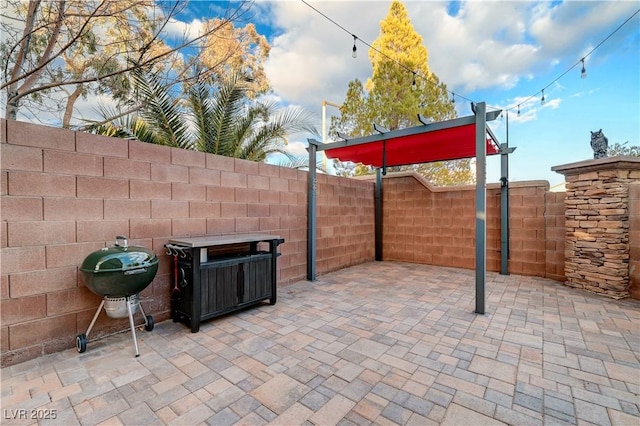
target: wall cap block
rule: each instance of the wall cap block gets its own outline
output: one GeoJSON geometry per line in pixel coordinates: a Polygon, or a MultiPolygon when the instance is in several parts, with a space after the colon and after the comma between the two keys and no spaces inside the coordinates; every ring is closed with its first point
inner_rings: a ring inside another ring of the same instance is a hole
{"type": "Polygon", "coordinates": [[[14,120],[6,120],[6,142],[13,144],[22,145],[59,150],[72,151],[76,149],[75,138],[77,133],[73,130],[47,126],[14,120]]]}
{"type": "MultiPolygon", "coordinates": [[[[475,184],[469,185],[445,186],[436,186],[431,183],[423,176],[416,172],[410,171],[404,172],[396,172],[390,173],[383,177],[383,179],[392,179],[397,178],[412,177],[432,192],[472,191],[476,188],[475,184]]],[[[548,191],[550,186],[548,181],[544,180],[531,180],[529,181],[525,181],[509,182],[509,188],[542,187],[548,191]]],[[[367,175],[365,176],[356,176],[343,179],[366,181],[375,181],[375,175],[367,175]]],[[[489,189],[496,189],[501,187],[501,183],[487,183],[486,188],[489,189]]]]}
{"type": "Polygon", "coordinates": [[[610,170],[614,169],[619,170],[640,170],[640,157],[622,156],[617,156],[598,159],[593,159],[556,166],[552,167],[551,170],[566,176],[595,171],[610,170]]]}
{"type": "Polygon", "coordinates": [[[1,120],[0,118],[0,143],[7,143],[7,120],[2,118],[1,120]]]}

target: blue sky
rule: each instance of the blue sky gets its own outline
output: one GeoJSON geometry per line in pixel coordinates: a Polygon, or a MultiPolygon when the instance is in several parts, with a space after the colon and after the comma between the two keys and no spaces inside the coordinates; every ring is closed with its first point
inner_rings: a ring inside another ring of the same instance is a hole
{"type": "MultiPolygon", "coordinates": [[[[640,8],[639,1],[555,1],[551,2],[493,1],[444,2],[420,0],[404,2],[411,20],[429,52],[429,67],[452,92],[477,102],[482,101],[493,107],[514,107],[509,113],[509,143],[517,148],[510,161],[511,181],[544,179],[553,185],[564,181],[562,176],[550,171],[553,166],[592,158],[590,131],[602,129],[610,143],[629,141],[629,145],[640,145],[640,13],[585,59],[587,79],[580,79],[581,65],[577,66],[545,90],[546,104],[541,106],[539,92],[586,55],[640,8]],[[522,114],[515,114],[518,103],[522,114]]],[[[316,114],[320,128],[322,99],[339,104],[343,102],[349,81],[358,78],[364,81],[372,74],[365,46],[360,43],[358,58],[351,58],[352,34],[371,44],[379,34],[379,23],[387,14],[391,1],[308,1],[311,5],[348,30],[344,31],[300,0],[283,1],[258,1],[252,6],[251,20],[273,46],[266,68],[275,96],[285,105],[299,105],[316,114]]],[[[184,26],[196,25],[198,19],[217,16],[224,2],[192,0],[182,16],[184,26]]],[[[489,159],[487,170],[488,182],[499,181],[499,160],[497,156],[489,159]]],[[[506,119],[489,123],[502,143],[506,138],[506,119]]],[[[470,103],[457,96],[456,107],[460,116],[470,114],[470,103]]],[[[303,154],[307,135],[302,135],[289,146],[292,150],[303,154]]],[[[328,107],[328,115],[337,115],[338,109],[328,107]]]]}

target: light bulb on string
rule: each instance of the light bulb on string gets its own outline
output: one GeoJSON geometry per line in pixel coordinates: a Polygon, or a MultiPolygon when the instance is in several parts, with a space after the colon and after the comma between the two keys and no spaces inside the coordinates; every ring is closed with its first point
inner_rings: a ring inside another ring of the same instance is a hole
{"type": "Polygon", "coordinates": [[[354,42],[352,50],[352,58],[357,58],[357,51],[356,40],[357,38],[354,34],[353,36],[354,42]]]}
{"type": "Polygon", "coordinates": [[[416,73],[414,70],[413,75],[412,85],[411,89],[414,91],[417,90],[416,79],[416,73]]]}
{"type": "MultiPolygon", "coordinates": [[[[579,63],[581,63],[581,78],[584,79],[587,75],[585,64],[585,59],[591,55],[594,51],[600,47],[616,33],[634,18],[640,11],[636,11],[592,49],[581,58],[579,62],[574,64],[546,86],[548,88],[570,71],[579,63]]],[[[352,57],[357,58],[357,45],[356,41],[358,37],[346,28],[337,23],[332,19],[312,6],[306,0],[302,2],[321,15],[326,19],[338,27],[346,33],[352,35],[354,41],[352,51],[352,57]]],[[[386,58],[408,71],[410,71],[406,66],[383,52],[363,41],[365,45],[386,58]]],[[[544,107],[546,101],[544,89],[541,89],[541,103],[544,107]]],[[[428,79],[422,86],[435,86],[435,83],[428,79]]],[[[535,98],[536,92],[526,99],[526,103],[535,98]]],[[[453,92],[451,92],[452,96],[450,103],[453,104],[456,102],[453,92]]],[[[521,104],[517,104],[517,115],[520,116],[520,108],[521,104]]],[[[466,97],[462,96],[465,106],[468,100],[466,97]]]]}
{"type": "Polygon", "coordinates": [[[452,104],[455,104],[456,100],[455,102],[455,93],[452,92],[452,96],[451,101],[452,104]]]}

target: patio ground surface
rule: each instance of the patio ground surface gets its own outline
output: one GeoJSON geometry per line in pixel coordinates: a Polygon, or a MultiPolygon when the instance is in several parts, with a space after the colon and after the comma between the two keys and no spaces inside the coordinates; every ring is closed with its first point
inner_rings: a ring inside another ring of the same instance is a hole
{"type": "Polygon", "coordinates": [[[203,323],[199,333],[192,334],[185,325],[168,321],[158,324],[152,332],[137,332],[141,356],[135,359],[130,331],[90,342],[83,355],[72,349],[2,369],[2,424],[32,424],[31,416],[56,416],[55,420],[42,420],[40,424],[208,425],[241,424],[446,424],[450,425],[525,424],[640,425],[640,303],[630,300],[616,301],[564,287],[558,282],[532,277],[487,274],[486,315],[475,315],[474,271],[395,262],[376,262],[356,266],[322,276],[314,283],[302,281],[280,289],[276,306],[266,305],[203,323]]]}

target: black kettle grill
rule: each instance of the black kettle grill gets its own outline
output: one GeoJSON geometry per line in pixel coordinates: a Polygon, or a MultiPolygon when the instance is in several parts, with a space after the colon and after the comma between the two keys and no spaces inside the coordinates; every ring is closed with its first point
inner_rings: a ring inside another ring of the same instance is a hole
{"type": "Polygon", "coordinates": [[[153,251],[143,247],[129,246],[126,236],[116,236],[114,247],[106,247],[92,253],[85,258],[80,269],[86,286],[94,293],[103,298],[86,332],[76,336],[76,348],[80,354],[86,351],[87,338],[91,331],[103,307],[110,318],[124,318],[128,315],[135,348],[135,356],[139,357],[139,351],[135,331],[133,315],[141,310],[145,323],[145,330],[152,331],[154,324],[152,316],[146,315],[140,303],[138,293],[146,288],[153,280],[157,272],[159,260],[153,251]]]}

